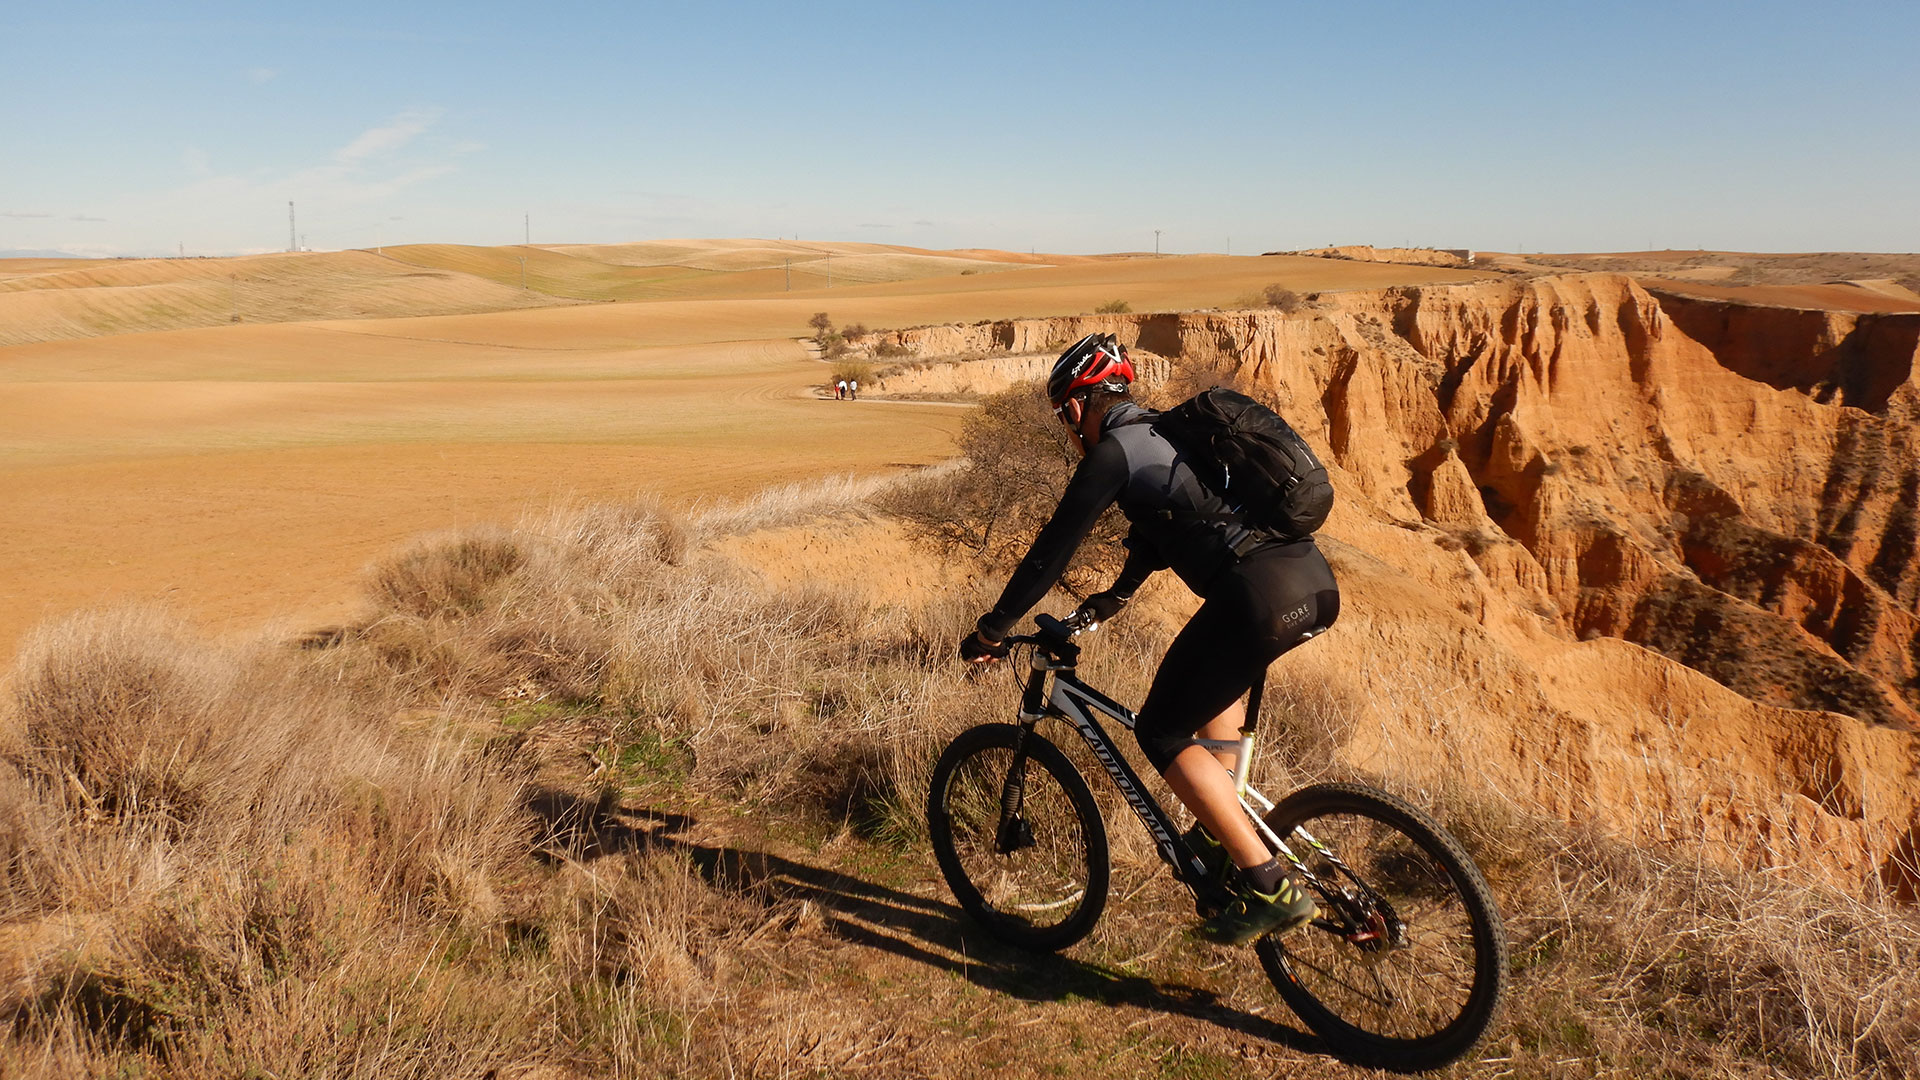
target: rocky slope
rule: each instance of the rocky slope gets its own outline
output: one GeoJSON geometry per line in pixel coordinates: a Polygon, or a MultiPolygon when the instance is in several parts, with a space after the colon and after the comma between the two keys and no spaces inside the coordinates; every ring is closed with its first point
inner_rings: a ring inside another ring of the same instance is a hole
{"type": "Polygon", "coordinates": [[[1916,797],[1914,728],[1920,725],[1920,567],[1915,364],[1920,315],[1865,315],[1752,307],[1652,294],[1622,275],[1586,274],[1319,297],[1301,312],[1237,311],[1033,320],[893,332],[888,340],[927,356],[990,352],[986,362],[893,375],[882,391],[938,388],[966,368],[974,387],[1044,369],[1048,352],[1090,330],[1113,330],[1151,360],[1154,377],[1176,381],[1222,371],[1266,391],[1338,468],[1345,498],[1328,532],[1353,547],[1352,566],[1375,560],[1427,586],[1418,602],[1373,604],[1377,632],[1439,598],[1471,623],[1460,630],[1447,664],[1506,669],[1474,683],[1503,726],[1457,737],[1488,744],[1474,760],[1575,817],[1594,810],[1616,827],[1657,833],[1684,821],[1683,833],[1817,846],[1829,869],[1855,881],[1870,872],[1911,897],[1916,797]]]}

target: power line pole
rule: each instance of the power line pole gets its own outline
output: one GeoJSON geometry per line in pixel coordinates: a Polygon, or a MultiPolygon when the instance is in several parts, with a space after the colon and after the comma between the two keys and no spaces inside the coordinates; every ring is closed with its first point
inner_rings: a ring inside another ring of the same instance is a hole
{"type": "Polygon", "coordinates": [[[297,250],[295,226],[294,202],[290,200],[288,204],[289,212],[289,252],[297,250]]]}
{"type": "Polygon", "coordinates": [[[530,212],[523,216],[523,227],[524,231],[523,242],[530,247],[530,212]]]}
{"type": "Polygon", "coordinates": [[[1162,230],[1154,229],[1155,241],[1155,246],[1154,253],[1156,258],[1160,258],[1160,239],[1162,230]]]}
{"type": "Polygon", "coordinates": [[[785,291],[791,291],[791,258],[785,259],[785,291]]]}

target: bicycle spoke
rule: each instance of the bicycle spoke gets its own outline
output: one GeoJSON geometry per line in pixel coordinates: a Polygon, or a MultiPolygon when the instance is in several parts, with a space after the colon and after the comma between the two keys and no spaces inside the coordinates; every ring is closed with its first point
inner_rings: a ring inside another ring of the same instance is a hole
{"type": "Polygon", "coordinates": [[[962,735],[937,766],[929,813],[938,857],[962,907],[999,936],[1016,945],[1034,948],[1061,948],[1087,933],[1106,899],[1106,848],[1090,793],[1062,754],[1039,736],[1021,736],[1016,728],[989,724],[962,735]],[[1029,754],[1016,770],[1016,745],[1027,745],[1029,754]],[[1017,781],[1024,791],[1018,799],[1008,798],[1010,786],[1017,781]]]}
{"type": "Polygon", "coordinates": [[[1348,785],[1325,785],[1306,801],[1288,800],[1303,808],[1285,820],[1286,835],[1319,885],[1320,918],[1299,934],[1262,943],[1261,954],[1276,984],[1315,1029],[1336,1034],[1352,1050],[1379,1060],[1412,1060],[1411,1055],[1441,1052],[1409,1047],[1445,1035],[1465,1047],[1482,1031],[1498,995],[1499,971],[1491,975],[1490,994],[1476,993],[1488,977],[1479,961],[1491,943],[1480,919],[1498,919],[1484,898],[1484,884],[1470,898],[1451,865],[1436,854],[1454,842],[1435,838],[1434,828],[1411,820],[1419,813],[1382,795],[1348,785]]]}

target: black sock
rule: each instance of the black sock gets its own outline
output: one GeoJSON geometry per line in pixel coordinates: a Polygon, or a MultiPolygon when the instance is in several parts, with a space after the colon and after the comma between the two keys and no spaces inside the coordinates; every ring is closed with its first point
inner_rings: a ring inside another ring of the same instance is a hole
{"type": "Polygon", "coordinates": [[[1286,878],[1289,867],[1277,856],[1257,866],[1249,868],[1240,868],[1239,874],[1242,881],[1264,895],[1271,895],[1278,891],[1279,883],[1286,878]]]}

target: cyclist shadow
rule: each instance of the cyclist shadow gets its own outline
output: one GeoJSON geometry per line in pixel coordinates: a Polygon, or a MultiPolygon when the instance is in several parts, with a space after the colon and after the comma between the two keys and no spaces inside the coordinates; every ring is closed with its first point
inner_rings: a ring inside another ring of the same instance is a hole
{"type": "Polygon", "coordinates": [[[555,791],[541,789],[528,800],[528,808],[545,823],[549,837],[536,850],[548,858],[584,861],[621,852],[656,850],[683,853],[713,886],[776,899],[811,903],[822,914],[826,930],[835,937],[959,976],[984,989],[1036,1002],[1081,999],[1142,1008],[1195,1019],[1307,1053],[1329,1053],[1318,1036],[1227,1005],[1213,990],[1176,982],[1163,982],[1060,955],[1028,952],[1004,945],[976,926],[952,903],[910,893],[838,871],[751,849],[703,844],[681,835],[697,823],[692,817],[637,807],[597,804],[555,791]]]}

